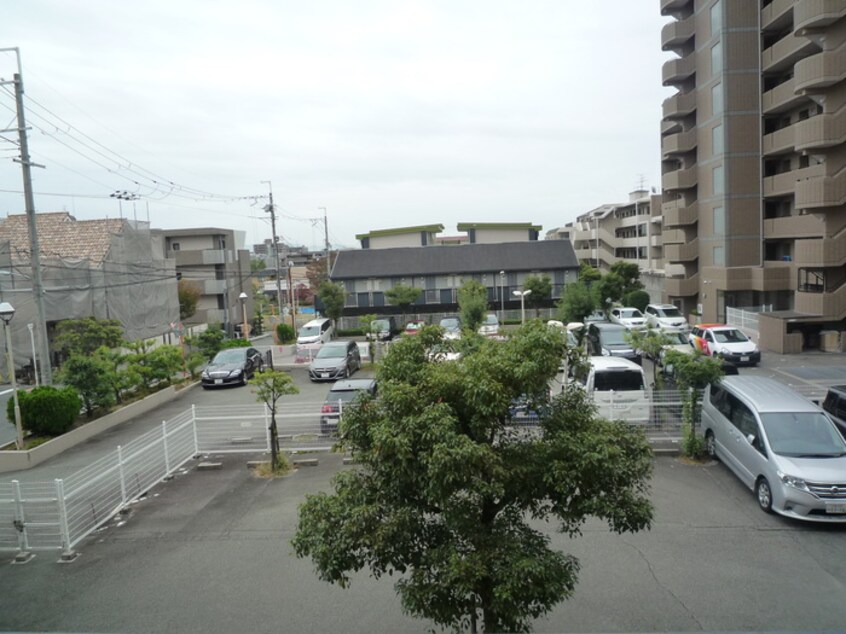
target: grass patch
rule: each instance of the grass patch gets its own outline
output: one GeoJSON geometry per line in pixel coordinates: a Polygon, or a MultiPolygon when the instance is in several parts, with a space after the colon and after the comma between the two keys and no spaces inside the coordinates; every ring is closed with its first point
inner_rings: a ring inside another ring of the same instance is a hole
{"type": "Polygon", "coordinates": [[[285,454],[280,453],[278,456],[278,465],[276,470],[272,470],[270,461],[264,462],[256,466],[253,470],[254,477],[267,478],[273,478],[287,475],[294,471],[294,467],[291,462],[285,454]]]}

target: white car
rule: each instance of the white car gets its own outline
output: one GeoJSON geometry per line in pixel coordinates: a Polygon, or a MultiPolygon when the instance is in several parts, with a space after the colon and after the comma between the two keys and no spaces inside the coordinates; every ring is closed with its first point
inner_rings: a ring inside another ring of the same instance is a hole
{"type": "Polygon", "coordinates": [[[648,327],[657,329],[667,332],[687,332],[689,328],[687,322],[679,309],[675,306],[671,304],[649,304],[645,310],[645,316],[648,327]]]}
{"type": "Polygon", "coordinates": [[[664,333],[671,343],[669,343],[663,346],[659,354],[659,363],[663,365],[664,356],[667,350],[674,350],[686,354],[694,354],[694,349],[685,333],[678,332],[671,333],[664,333]]]}
{"type": "Polygon", "coordinates": [[[637,308],[627,307],[614,308],[610,311],[609,318],[611,322],[619,324],[630,330],[644,330],[646,327],[646,320],[643,314],[637,308]]]}
{"type": "Polygon", "coordinates": [[[496,315],[492,313],[488,313],[478,331],[481,334],[485,336],[497,336],[499,333],[499,323],[496,315]]]}

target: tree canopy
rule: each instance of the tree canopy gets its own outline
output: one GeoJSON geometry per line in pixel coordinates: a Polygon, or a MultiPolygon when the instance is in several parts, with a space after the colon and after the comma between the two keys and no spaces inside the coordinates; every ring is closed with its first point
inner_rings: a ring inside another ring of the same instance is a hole
{"type": "Polygon", "coordinates": [[[532,321],[503,343],[476,338],[457,361],[433,361],[428,351],[442,343],[437,327],[396,343],[379,368],[380,398],[361,400],[358,407],[348,409],[339,424],[340,446],[350,451],[358,466],[334,477],[334,492],[310,495],[302,505],[293,546],[298,556],[312,558],[319,578],[346,587],[351,573],[368,567],[372,575],[399,574],[395,586],[405,611],[443,626],[491,632],[528,630],[533,620],[573,594],[579,569],[577,557],[550,549],[550,539],[532,520],[556,520],[561,531],[575,537],[588,517],[603,518],[614,532],[634,532],[650,526],[653,510],[646,496],[652,467],[651,451],[642,432],[623,423],[600,419],[584,391],[570,386],[551,399],[547,383],[555,376],[566,347],[563,333],[532,321]],[[522,401],[538,414],[537,425],[519,425],[510,417],[515,403],[522,401]]]}
{"type": "Polygon", "coordinates": [[[557,315],[560,320],[565,323],[574,322],[581,322],[596,309],[596,297],[584,283],[580,282],[568,284],[565,286],[560,300],[557,305],[557,315]]]}
{"type": "Polygon", "coordinates": [[[462,328],[468,332],[475,333],[481,325],[484,319],[488,307],[487,290],[480,282],[470,279],[464,281],[458,291],[458,302],[462,328]]]}
{"type": "Polygon", "coordinates": [[[542,304],[551,298],[552,290],[552,282],[549,276],[544,275],[542,276],[531,276],[527,277],[524,283],[524,290],[531,290],[531,293],[525,297],[525,303],[530,307],[535,308],[537,318],[539,314],[539,309],[542,304]]]}
{"type": "Polygon", "coordinates": [[[403,284],[398,284],[393,287],[385,291],[384,295],[387,301],[392,305],[399,306],[403,314],[403,321],[410,305],[417,301],[421,294],[422,290],[415,287],[403,284]]]}
{"type": "Polygon", "coordinates": [[[124,333],[122,324],[118,320],[110,319],[100,319],[93,317],[82,318],[61,320],[56,327],[56,334],[53,341],[55,348],[63,351],[67,354],[75,353],[86,356],[93,354],[99,347],[115,348],[124,344],[124,333]]]}
{"type": "Polygon", "coordinates": [[[323,304],[326,316],[337,322],[341,315],[344,307],[346,293],[343,286],[329,281],[325,281],[320,285],[318,294],[320,299],[323,304]]]}
{"type": "Polygon", "coordinates": [[[197,284],[191,281],[182,279],[178,281],[177,287],[180,310],[180,319],[183,320],[187,319],[195,314],[198,302],[201,295],[201,290],[197,284]]]}

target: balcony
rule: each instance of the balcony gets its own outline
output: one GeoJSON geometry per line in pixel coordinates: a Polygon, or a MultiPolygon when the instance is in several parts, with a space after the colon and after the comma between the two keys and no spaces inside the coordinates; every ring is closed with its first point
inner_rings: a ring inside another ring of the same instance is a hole
{"type": "Polygon", "coordinates": [[[763,219],[764,239],[788,239],[818,236],[822,236],[825,231],[825,223],[821,217],[810,214],[798,216],[790,216],[766,219],[763,219]]]}
{"type": "Polygon", "coordinates": [[[836,207],[846,204],[846,167],[834,176],[821,176],[798,181],[795,185],[795,209],[818,209],[836,207]]]}
{"type": "Polygon", "coordinates": [[[797,62],[794,68],[795,91],[800,94],[811,93],[843,81],[846,71],[846,44],[842,44],[837,50],[819,52],[797,62]]]}
{"type": "Polygon", "coordinates": [[[775,72],[789,68],[802,59],[820,48],[809,39],[788,34],[761,53],[762,72],[775,72]]]}
{"type": "Polygon", "coordinates": [[[664,259],[672,263],[687,262],[697,260],[699,255],[698,244],[698,238],[687,243],[681,244],[668,244],[665,238],[664,247],[664,259]]]}
{"type": "Polygon", "coordinates": [[[691,152],[697,148],[697,131],[695,128],[684,132],[666,135],[662,139],[662,154],[665,159],[671,156],[691,152]]]}
{"type": "Polygon", "coordinates": [[[662,178],[662,187],[666,191],[689,189],[697,186],[698,181],[696,165],[686,169],[680,169],[665,173],[662,178]]]}
{"type": "Polygon", "coordinates": [[[843,318],[846,313],[846,285],[842,285],[833,292],[813,293],[798,291],[794,294],[795,300],[795,310],[798,312],[813,315],[818,315],[832,321],[837,321],[843,318]]]}
{"type": "Polygon", "coordinates": [[[774,155],[787,153],[793,151],[795,146],[795,126],[791,125],[763,136],[762,145],[762,152],[764,156],[774,155]]]}
{"type": "Polygon", "coordinates": [[[821,28],[829,25],[846,16],[846,5],[840,0],[796,0],[793,10],[793,16],[794,28],[797,33],[812,28],[821,28]]]}
{"type": "Polygon", "coordinates": [[[834,238],[814,239],[796,240],[794,247],[794,260],[797,265],[812,267],[838,267],[846,263],[846,235],[834,238]]]}
{"type": "Polygon", "coordinates": [[[774,0],[761,11],[761,28],[767,30],[772,30],[783,24],[789,25],[789,12],[793,5],[794,0],[774,0]]]}
{"type": "Polygon", "coordinates": [[[787,111],[807,99],[806,97],[796,94],[795,82],[795,78],[792,78],[770,90],[763,93],[762,98],[762,109],[764,114],[770,114],[787,111]]]}
{"type": "Polygon", "coordinates": [[[692,15],[683,19],[670,22],[664,25],[661,32],[661,38],[662,50],[667,51],[674,50],[682,46],[694,37],[695,16],[692,15]]]}
{"type": "Polygon", "coordinates": [[[662,213],[665,227],[680,226],[692,225],[698,221],[698,203],[694,202],[687,207],[683,207],[684,200],[677,200],[662,204],[662,213]]]}
{"type": "Polygon", "coordinates": [[[677,93],[664,100],[662,107],[663,119],[671,119],[682,118],[688,116],[696,111],[696,93],[693,91],[686,93],[677,93]]]}
{"type": "Polygon", "coordinates": [[[674,14],[685,8],[687,6],[693,4],[693,0],[661,0],[660,7],[661,15],[665,16],[674,14]]]}
{"type": "Polygon", "coordinates": [[[196,250],[174,251],[169,251],[169,257],[175,257],[176,263],[178,267],[203,265],[216,265],[225,263],[225,251],[221,249],[208,249],[206,250],[196,250]]]}
{"type": "Polygon", "coordinates": [[[688,278],[678,277],[669,277],[664,279],[664,290],[669,297],[682,297],[693,296],[697,294],[699,289],[699,273],[688,278]]]}
{"type": "Polygon", "coordinates": [[[795,147],[797,151],[803,151],[837,146],[846,141],[846,105],[843,105],[837,112],[817,115],[794,124],[795,132],[795,147]]]}
{"type": "Polygon", "coordinates": [[[824,165],[815,165],[808,167],[790,171],[772,176],[763,178],[763,196],[766,197],[792,196],[795,192],[797,182],[811,178],[822,176],[824,173],[824,165]]]}
{"type": "Polygon", "coordinates": [[[664,245],[675,244],[682,244],[687,241],[686,232],[682,229],[667,229],[663,231],[662,236],[664,245]]]}
{"type": "Polygon", "coordinates": [[[208,295],[218,295],[225,294],[227,290],[227,285],[226,280],[203,280],[203,294],[208,295]]]}
{"type": "Polygon", "coordinates": [[[662,82],[664,86],[668,86],[680,83],[689,78],[695,74],[695,54],[690,54],[684,57],[670,60],[665,62],[662,68],[662,82]]]}

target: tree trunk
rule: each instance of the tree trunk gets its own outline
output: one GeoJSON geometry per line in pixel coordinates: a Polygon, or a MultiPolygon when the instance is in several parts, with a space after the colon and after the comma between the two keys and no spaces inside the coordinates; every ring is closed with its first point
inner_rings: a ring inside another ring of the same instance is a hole
{"type": "Polygon", "coordinates": [[[271,411],[270,439],[271,449],[271,469],[275,472],[278,467],[278,455],[279,451],[277,427],[275,416],[275,412],[271,411]]]}

